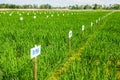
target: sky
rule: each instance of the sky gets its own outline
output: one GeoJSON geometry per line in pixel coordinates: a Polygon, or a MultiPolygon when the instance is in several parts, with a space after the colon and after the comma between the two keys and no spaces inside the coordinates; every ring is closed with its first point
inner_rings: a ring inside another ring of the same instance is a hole
{"type": "Polygon", "coordinates": [[[10,4],[8,3],[13,4],[17,4],[21,5],[28,4],[35,4],[39,5],[43,4],[47,4],[47,3],[53,6],[62,6],[60,7],[66,6],[78,4],[78,5],[91,4],[89,5],[97,3],[98,4],[103,4],[107,5],[112,4],[117,4],[115,3],[120,4],[120,0],[0,0],[0,4],[2,3],[6,3],[10,4]]]}

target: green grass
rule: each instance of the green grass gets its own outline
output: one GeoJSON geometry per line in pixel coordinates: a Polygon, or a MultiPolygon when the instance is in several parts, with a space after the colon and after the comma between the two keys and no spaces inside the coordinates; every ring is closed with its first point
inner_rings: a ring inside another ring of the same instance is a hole
{"type": "MultiPolygon", "coordinates": [[[[98,11],[82,11],[78,12],[74,11],[1,11],[0,14],[0,46],[0,75],[1,73],[0,78],[4,80],[32,80],[33,78],[33,59],[30,58],[30,49],[36,45],[34,44],[41,45],[42,48],[41,53],[42,54],[37,57],[37,76],[38,80],[42,80],[46,79],[59,67],[65,62],[67,61],[68,57],[68,34],[69,30],[73,30],[73,35],[71,41],[71,53],[69,54],[72,54],[79,49],[79,47],[83,46],[92,33],[90,30],[90,24],[91,22],[95,23],[96,19],[100,18],[104,16],[111,11],[102,11],[104,12],[98,11]],[[84,23],[85,27],[85,36],[83,40],[82,38],[82,31],[81,27],[84,23]],[[19,13],[23,17],[23,21],[19,20],[20,16],[19,13]],[[34,21],[33,17],[35,14],[37,18],[34,21]],[[12,13],[12,16],[9,16],[10,13],[12,13]],[[27,13],[31,13],[28,16],[27,13]],[[50,16],[47,19],[46,16],[50,16]]],[[[77,73],[83,74],[82,75],[78,77],[78,79],[82,77],[87,76],[86,79],[88,79],[90,75],[81,72],[86,71],[88,65],[84,64],[84,62],[88,63],[87,59],[90,59],[85,56],[89,55],[90,57],[95,54],[100,54],[100,53],[99,49],[102,49],[103,46],[99,46],[100,45],[108,44],[108,42],[104,44],[105,40],[102,44],[100,42],[103,37],[104,36],[107,41],[109,37],[107,39],[104,35],[108,33],[106,32],[109,31],[109,26],[113,22],[113,26],[114,24],[113,20],[109,23],[109,19],[104,26],[106,26],[106,30],[105,32],[103,27],[101,30],[102,34],[98,33],[99,37],[97,35],[94,42],[93,40],[90,47],[88,46],[82,56],[83,56],[83,61],[81,61],[84,66],[84,69],[80,69],[83,68],[82,64],[78,62],[77,66],[76,63],[72,63],[72,65],[75,64],[75,66],[70,66],[72,67],[79,66],[81,67],[74,69],[70,68],[70,74],[68,75],[67,73],[63,74],[63,78],[67,80],[67,79],[71,78],[68,76],[70,75],[72,80],[75,78],[73,78],[73,74],[77,74],[76,73],[75,69],[79,71],[77,73]],[[93,50],[91,52],[91,47],[92,46],[93,46],[93,50]],[[97,45],[100,48],[96,50],[97,45]]],[[[104,57],[104,51],[101,55],[100,60],[104,58],[107,54],[106,53],[104,57]]],[[[98,25],[94,24],[93,32],[97,29],[98,25]]],[[[117,45],[113,43],[113,49],[115,45],[118,51],[119,50],[117,45]]],[[[110,33],[112,34],[108,34],[108,36],[116,35],[117,37],[116,33],[114,34],[110,33]]],[[[91,66],[92,66],[92,62],[89,67],[90,67],[91,71],[93,70],[91,66]]],[[[115,14],[114,14],[117,19],[117,14],[119,18],[119,16],[116,12],[115,14]]],[[[119,21],[115,22],[117,28],[116,22],[119,26],[119,21]]],[[[116,18],[114,17],[110,17],[110,21],[112,18],[116,18]]],[[[94,57],[98,59],[97,55],[94,57]]],[[[99,77],[103,74],[101,72],[101,75],[97,77],[99,77]]]]}

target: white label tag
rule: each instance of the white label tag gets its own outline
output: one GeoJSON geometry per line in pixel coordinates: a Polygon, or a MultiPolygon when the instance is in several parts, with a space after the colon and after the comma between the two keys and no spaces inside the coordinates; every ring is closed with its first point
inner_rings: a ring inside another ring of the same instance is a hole
{"type": "Polygon", "coordinates": [[[41,51],[41,44],[40,46],[36,46],[33,48],[31,48],[31,58],[33,58],[39,55],[40,55],[41,51]]]}
{"type": "Polygon", "coordinates": [[[72,31],[69,31],[69,38],[73,37],[72,36],[72,31]]]}
{"type": "Polygon", "coordinates": [[[23,21],[23,17],[20,17],[20,21],[23,21]]]}
{"type": "Polygon", "coordinates": [[[32,17],[35,19],[36,19],[36,16],[32,17]]]}
{"type": "Polygon", "coordinates": [[[82,31],[84,31],[84,27],[86,26],[82,25],[82,31]]]}
{"type": "Polygon", "coordinates": [[[91,22],[91,28],[93,26],[93,22],[91,22]]]}

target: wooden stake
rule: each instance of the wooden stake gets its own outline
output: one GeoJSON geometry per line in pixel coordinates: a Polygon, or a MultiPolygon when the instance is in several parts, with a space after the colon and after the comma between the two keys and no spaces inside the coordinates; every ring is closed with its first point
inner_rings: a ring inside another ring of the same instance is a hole
{"type": "Polygon", "coordinates": [[[91,27],[91,33],[92,31],[92,25],[91,27]]]}
{"type": "Polygon", "coordinates": [[[35,56],[34,61],[34,80],[37,80],[37,60],[35,56]]]}
{"type": "Polygon", "coordinates": [[[84,40],[84,29],[82,32],[82,37],[84,40]]]}
{"type": "Polygon", "coordinates": [[[93,26],[91,26],[91,33],[93,30],[93,26]]]}
{"type": "Polygon", "coordinates": [[[68,38],[68,58],[70,54],[70,38],[68,38]]]}

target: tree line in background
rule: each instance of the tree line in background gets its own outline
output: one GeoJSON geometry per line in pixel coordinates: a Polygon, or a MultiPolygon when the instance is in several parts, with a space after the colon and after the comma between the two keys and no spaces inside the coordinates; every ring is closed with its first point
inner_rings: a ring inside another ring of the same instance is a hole
{"type": "Polygon", "coordinates": [[[0,4],[0,8],[4,8],[17,9],[51,9],[52,7],[52,6],[48,4],[44,4],[39,6],[35,4],[34,5],[28,4],[30,5],[21,5],[9,4],[0,4]]]}
{"type": "Polygon", "coordinates": [[[76,5],[78,4],[74,5],[70,5],[69,7],[53,7],[49,4],[43,4],[39,6],[35,4],[34,5],[28,4],[30,5],[22,5],[8,4],[0,4],[0,8],[4,8],[17,9],[79,9],[77,10],[82,9],[103,9],[110,10],[111,9],[120,10],[120,4],[111,4],[107,6],[105,5],[95,4],[91,5],[85,4],[87,5],[76,5]]]}
{"type": "Polygon", "coordinates": [[[87,5],[77,5],[69,6],[69,9],[104,9],[108,10],[111,9],[120,10],[120,4],[111,4],[107,6],[105,5],[95,4],[91,5],[85,4],[87,5]]]}

